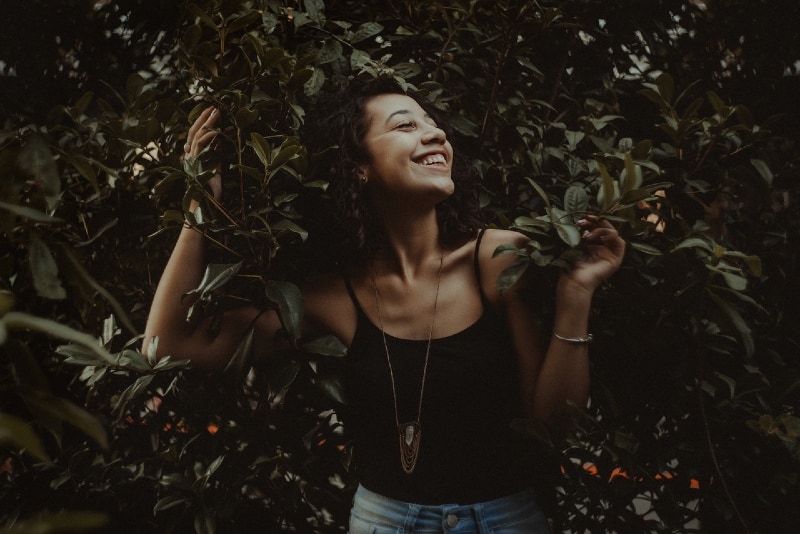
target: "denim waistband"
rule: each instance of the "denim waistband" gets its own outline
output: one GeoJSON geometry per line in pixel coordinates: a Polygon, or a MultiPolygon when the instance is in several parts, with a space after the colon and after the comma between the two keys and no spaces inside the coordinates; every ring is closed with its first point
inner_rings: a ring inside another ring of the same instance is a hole
{"type": "Polygon", "coordinates": [[[508,532],[524,532],[528,533],[549,532],[549,528],[542,512],[537,505],[534,491],[529,489],[504,497],[488,501],[466,505],[452,504],[430,505],[421,505],[400,501],[386,497],[359,486],[355,495],[352,512],[357,519],[366,521],[371,524],[402,529],[398,532],[445,532],[449,533],[466,532],[488,533],[505,526],[513,528],[508,532]],[[513,525],[518,525],[520,529],[514,530],[513,525]]]}

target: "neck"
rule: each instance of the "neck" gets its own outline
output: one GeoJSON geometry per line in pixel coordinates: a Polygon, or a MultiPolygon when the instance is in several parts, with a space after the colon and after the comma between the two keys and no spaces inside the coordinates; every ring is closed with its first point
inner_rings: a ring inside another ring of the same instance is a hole
{"type": "Polygon", "coordinates": [[[440,234],[435,209],[431,209],[426,212],[413,215],[406,213],[401,216],[392,213],[382,212],[382,221],[388,244],[388,249],[383,253],[378,253],[374,260],[407,281],[417,278],[426,267],[430,267],[432,260],[438,262],[442,252],[440,241],[440,234]]]}

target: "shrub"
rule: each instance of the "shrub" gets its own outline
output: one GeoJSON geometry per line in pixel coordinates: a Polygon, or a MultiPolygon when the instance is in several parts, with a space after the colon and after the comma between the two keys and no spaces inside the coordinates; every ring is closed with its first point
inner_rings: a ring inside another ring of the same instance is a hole
{"type": "MultiPolygon", "coordinates": [[[[183,5],[163,20],[135,2],[88,6],[72,1],[69,15],[86,20],[83,48],[64,32],[60,60],[43,54],[33,62],[69,64],[63,100],[45,90],[4,106],[9,113],[0,147],[2,235],[0,318],[0,441],[3,446],[0,523],[44,531],[111,527],[125,531],[196,532],[268,530],[344,532],[352,489],[347,436],[336,410],[342,400],[337,372],[344,349],[333,337],[298,343],[297,324],[302,308],[294,283],[312,269],[329,264],[310,210],[327,185],[305,179],[311,155],[298,134],[311,108],[350,77],[391,78],[418,91],[449,120],[455,143],[481,170],[480,201],[492,225],[517,229],[531,237],[527,248],[503,250],[521,259],[497,281],[503,286],[530,268],[542,283],[529,296],[547,315],[552,277],[579,252],[576,219],[586,212],[601,213],[616,225],[630,244],[624,267],[595,298],[592,407],[576,413],[577,429],[565,448],[552,445],[533,421],[518,421],[542,459],[533,477],[557,532],[780,532],[797,526],[799,420],[796,309],[798,263],[797,148],[779,111],[795,113],[789,98],[764,99],[759,84],[790,85],[773,53],[748,49],[752,37],[766,35],[760,26],[746,35],[733,4],[661,2],[655,7],[588,2],[360,2],[207,0],[183,5]],[[244,301],[279,309],[289,347],[266,361],[252,361],[246,335],[225,372],[211,376],[169,359],[158,360],[139,354],[140,332],[158,278],[192,197],[202,203],[193,225],[209,237],[211,263],[193,314],[214,316],[244,301]],[[181,161],[183,139],[190,120],[209,103],[224,111],[220,146],[189,166],[181,161]],[[218,162],[225,169],[225,201],[215,203],[204,187],[205,170],[218,162]],[[734,42],[744,42],[745,69],[735,58],[734,42]],[[730,25],[706,24],[723,15],[730,25]]],[[[789,40],[784,69],[800,48],[789,40]]]]}

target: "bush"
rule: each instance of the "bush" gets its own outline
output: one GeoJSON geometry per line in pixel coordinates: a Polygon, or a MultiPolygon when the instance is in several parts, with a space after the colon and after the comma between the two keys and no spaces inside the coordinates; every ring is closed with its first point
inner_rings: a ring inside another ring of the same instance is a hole
{"type": "MultiPolygon", "coordinates": [[[[566,447],[555,447],[532,421],[517,422],[543,459],[533,474],[556,532],[785,532],[797,527],[799,404],[796,319],[798,267],[797,148],[787,125],[797,106],[766,86],[791,87],[794,78],[781,76],[800,48],[789,36],[782,65],[771,51],[748,48],[764,28],[741,29],[736,2],[609,6],[607,2],[360,2],[208,0],[169,11],[168,24],[137,3],[69,4],[71,15],[86,22],[82,47],[62,33],[62,55],[35,57],[66,91],[53,108],[54,91],[14,92],[0,146],[2,234],[0,348],[0,442],[3,446],[0,524],[44,531],[113,528],[124,531],[195,532],[271,530],[344,532],[353,485],[346,432],[335,411],[342,400],[337,372],[344,348],[332,337],[299,344],[296,325],[302,308],[294,283],[313,269],[331,264],[309,212],[327,184],[305,179],[311,157],[298,134],[315,102],[336,90],[348,77],[391,78],[418,91],[449,120],[455,144],[481,171],[480,199],[490,224],[524,231],[531,241],[499,282],[504,285],[531,268],[542,282],[529,296],[547,314],[552,277],[579,252],[576,220],[585,212],[601,213],[615,224],[630,244],[624,267],[595,297],[592,407],[576,414],[577,428],[566,447]],[[141,330],[155,285],[192,197],[202,203],[194,225],[209,237],[211,265],[193,314],[214,316],[244,301],[279,309],[289,348],[266,361],[251,361],[247,335],[224,373],[211,376],[169,359],[156,360],[138,353],[141,330]],[[183,139],[191,119],[209,103],[225,112],[221,143],[195,166],[181,163],[183,139]],[[219,161],[226,171],[224,203],[215,203],[204,187],[205,170],[219,161]],[[71,65],[62,79],[52,72],[52,61],[71,65]],[[713,17],[726,17],[727,25],[707,24],[713,17]]],[[[17,74],[17,89],[31,80],[17,74]]]]}

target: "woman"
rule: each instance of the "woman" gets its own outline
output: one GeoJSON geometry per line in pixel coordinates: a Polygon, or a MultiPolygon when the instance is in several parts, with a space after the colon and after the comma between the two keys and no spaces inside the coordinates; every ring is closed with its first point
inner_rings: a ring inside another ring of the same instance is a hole
{"type": "MultiPolygon", "coordinates": [[[[339,149],[326,169],[344,215],[343,227],[348,229],[348,262],[340,273],[315,277],[302,288],[305,302],[304,335],[334,334],[348,347],[346,387],[348,405],[344,420],[354,438],[359,484],[351,511],[350,532],[466,532],[525,533],[548,532],[547,524],[523,475],[525,444],[509,427],[510,420],[521,415],[556,424],[570,402],[585,406],[589,394],[588,323],[592,296],[597,287],[620,267],[626,244],[608,222],[591,216],[581,222],[586,253],[557,283],[553,330],[545,333],[514,287],[501,294],[495,282],[515,256],[492,254],[502,243],[523,247],[528,238],[516,232],[492,229],[478,230],[474,217],[462,210],[471,203],[447,136],[417,100],[398,91],[381,89],[348,98],[324,132],[337,132],[339,149]]],[[[254,350],[267,354],[280,325],[276,315],[244,308],[226,314],[220,334],[212,338],[201,327],[188,332],[183,323],[189,305],[180,296],[198,285],[204,270],[204,244],[202,234],[184,227],[159,284],[146,330],[145,347],[153,336],[159,336],[158,353],[192,359],[197,366],[222,367],[252,321],[256,321],[254,350]]],[[[207,108],[190,128],[185,148],[187,157],[195,157],[211,143],[219,112],[207,108]]],[[[215,197],[222,194],[219,174],[209,182],[215,197]]]]}

